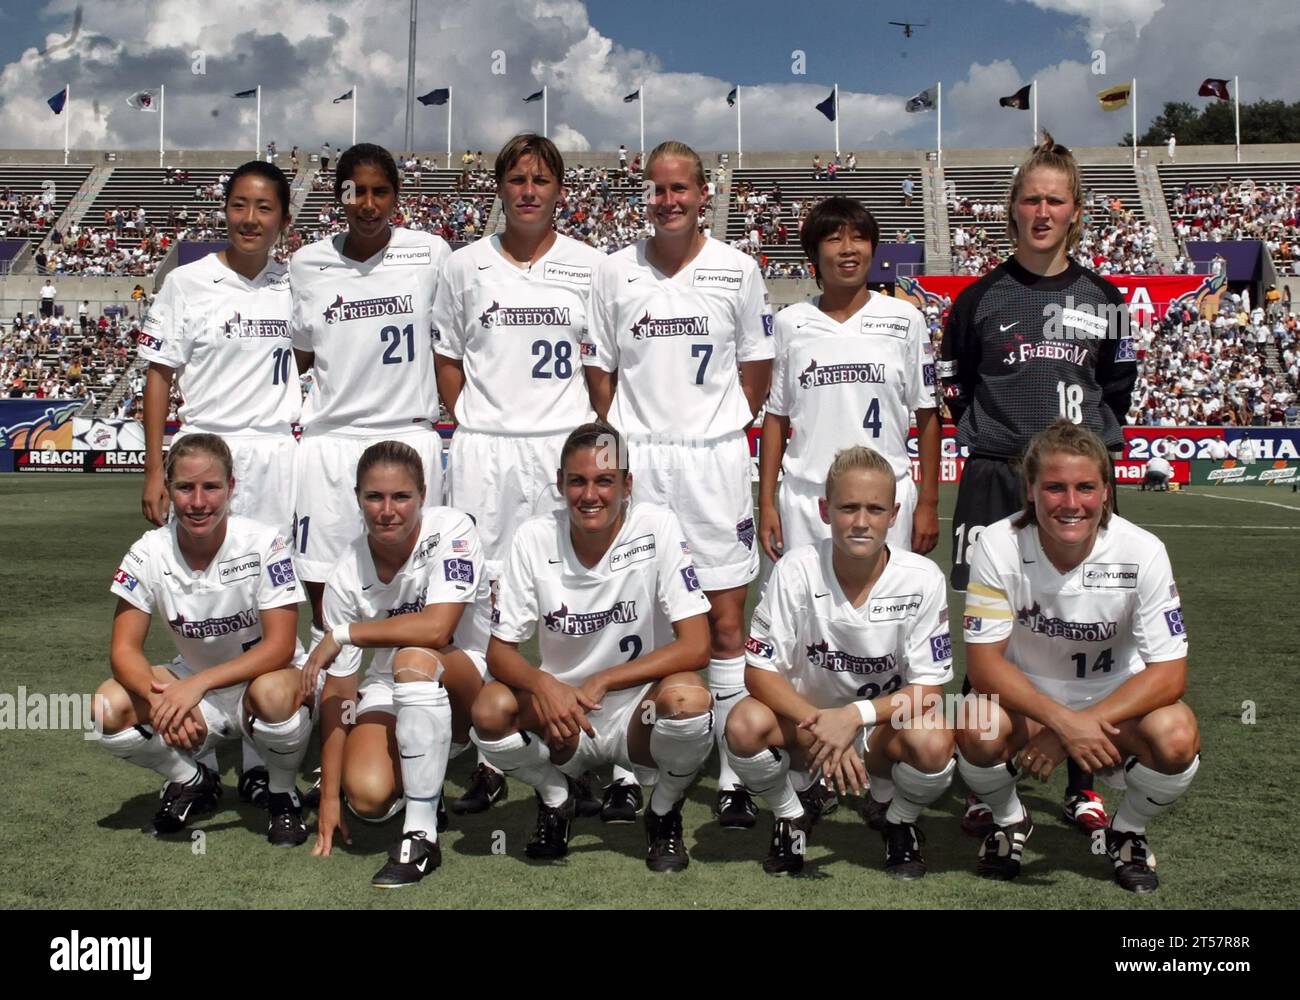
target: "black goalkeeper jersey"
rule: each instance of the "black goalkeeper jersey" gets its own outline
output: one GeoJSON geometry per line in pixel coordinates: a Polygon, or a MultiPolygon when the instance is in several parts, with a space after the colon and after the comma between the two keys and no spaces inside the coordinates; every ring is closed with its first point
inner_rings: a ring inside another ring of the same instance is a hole
{"type": "Polygon", "coordinates": [[[1006,458],[1021,456],[1032,437],[1062,415],[1095,431],[1112,451],[1124,448],[1122,429],[1137,374],[1136,357],[1123,296],[1115,285],[1073,261],[1060,275],[1033,275],[1011,257],[958,295],[944,330],[938,373],[943,381],[945,400],[957,426],[957,440],[974,454],[1006,458]]]}

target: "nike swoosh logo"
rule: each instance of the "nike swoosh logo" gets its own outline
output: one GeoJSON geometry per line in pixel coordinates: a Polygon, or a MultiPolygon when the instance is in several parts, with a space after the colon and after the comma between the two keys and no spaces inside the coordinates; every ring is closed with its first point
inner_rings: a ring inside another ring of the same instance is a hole
{"type": "Polygon", "coordinates": [[[635,277],[631,277],[627,278],[627,283],[632,283],[636,281],[640,280],[640,275],[635,277]]]}
{"type": "Polygon", "coordinates": [[[482,265],[478,266],[478,270],[482,270],[489,269],[492,265],[490,264],[488,265],[482,265]]]}
{"type": "Polygon", "coordinates": [[[725,695],[720,695],[715,697],[715,701],[722,701],[731,699],[747,693],[747,691],[740,691],[725,695]]]}
{"type": "Polygon", "coordinates": [[[1036,560],[1030,559],[1022,559],[1022,564],[1032,564],[1036,563],[1036,560]]]}
{"type": "Polygon", "coordinates": [[[1011,329],[1015,326],[1018,325],[1019,321],[1016,321],[1011,324],[1007,325],[999,325],[1000,332],[1005,332],[1011,329]]]}
{"type": "Polygon", "coordinates": [[[674,777],[683,778],[690,777],[697,772],[688,772],[684,774],[678,774],[669,770],[666,773],[670,776],[674,777]]]}
{"type": "Polygon", "coordinates": [[[216,283],[220,283],[225,280],[223,276],[222,278],[213,279],[213,283],[216,284],[216,283]]]}
{"type": "Polygon", "coordinates": [[[417,870],[423,874],[428,864],[428,860],[426,857],[416,864],[417,870]]]}
{"type": "Polygon", "coordinates": [[[815,593],[815,598],[820,598],[824,597],[829,596],[829,591],[824,593],[815,593]]]}
{"type": "Polygon", "coordinates": [[[1170,806],[1178,800],[1172,800],[1169,802],[1160,802],[1148,796],[1147,795],[1147,800],[1151,803],[1161,807],[1165,807],[1170,806]]]}
{"type": "Polygon", "coordinates": [[[372,584],[370,585],[366,585],[361,588],[363,592],[367,591],[373,587],[374,585],[372,584]]]}
{"type": "Polygon", "coordinates": [[[809,324],[810,321],[806,321],[802,323],[796,324],[795,329],[801,329],[809,324]]]}
{"type": "Polygon", "coordinates": [[[555,559],[549,559],[548,557],[548,563],[551,564],[558,564],[562,561],[561,560],[555,559]]]}
{"type": "Polygon", "coordinates": [[[399,756],[403,759],[416,759],[420,758],[424,756],[424,754],[407,755],[399,751],[399,756]]]}

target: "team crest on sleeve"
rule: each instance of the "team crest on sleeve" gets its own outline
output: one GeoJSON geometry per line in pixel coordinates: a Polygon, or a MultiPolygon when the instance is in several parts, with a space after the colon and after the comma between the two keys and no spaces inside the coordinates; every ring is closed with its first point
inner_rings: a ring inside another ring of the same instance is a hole
{"type": "Polygon", "coordinates": [[[772,659],[774,656],[774,648],[772,644],[763,641],[756,637],[751,635],[747,639],[745,646],[747,652],[766,659],[772,659]]]}
{"type": "Polygon", "coordinates": [[[1168,629],[1171,636],[1175,637],[1187,635],[1181,607],[1163,611],[1164,618],[1168,629]]]}
{"type": "Polygon", "coordinates": [[[1118,362],[1134,362],[1138,359],[1134,340],[1130,337],[1125,337],[1119,340],[1116,350],[1115,359],[1118,362]]]}
{"type": "Polygon", "coordinates": [[[164,344],[162,339],[143,330],[137,333],[136,339],[138,346],[149,348],[155,350],[160,350],[164,344]]]}
{"type": "Polygon", "coordinates": [[[966,631],[977,633],[981,631],[983,625],[983,621],[982,617],[978,616],[965,615],[963,619],[963,626],[966,631]]]}
{"type": "Polygon", "coordinates": [[[933,662],[942,663],[952,659],[952,643],[950,634],[946,632],[930,638],[931,653],[933,662]]]}
{"type": "Polygon", "coordinates": [[[445,579],[450,582],[456,582],[470,584],[474,583],[474,571],[472,561],[464,559],[452,558],[443,560],[445,579]]]}
{"type": "Polygon", "coordinates": [[[124,569],[119,567],[114,575],[114,583],[123,586],[129,591],[134,591],[138,584],[137,578],[130,574],[124,569]]]}
{"type": "Polygon", "coordinates": [[[774,315],[770,313],[762,313],[762,322],[765,337],[770,337],[774,335],[774,315]]]}
{"type": "Polygon", "coordinates": [[[593,358],[597,356],[596,346],[593,342],[586,340],[580,341],[580,356],[593,358]]]}
{"type": "Polygon", "coordinates": [[[271,584],[278,587],[293,584],[296,580],[292,559],[287,558],[267,565],[267,570],[271,584]]]}
{"type": "Polygon", "coordinates": [[[755,527],[753,517],[748,517],[737,523],[736,527],[737,535],[737,539],[749,549],[753,548],[755,537],[755,527]]]}
{"type": "Polygon", "coordinates": [[[936,376],[936,366],[932,363],[926,363],[922,365],[924,384],[928,386],[935,386],[936,376]]]}
{"type": "Polygon", "coordinates": [[[468,555],[470,548],[468,539],[462,538],[453,540],[451,545],[453,553],[459,555],[468,555]]]}
{"type": "Polygon", "coordinates": [[[701,585],[698,579],[695,567],[692,565],[688,565],[680,570],[687,591],[692,592],[700,589],[701,585]]]}

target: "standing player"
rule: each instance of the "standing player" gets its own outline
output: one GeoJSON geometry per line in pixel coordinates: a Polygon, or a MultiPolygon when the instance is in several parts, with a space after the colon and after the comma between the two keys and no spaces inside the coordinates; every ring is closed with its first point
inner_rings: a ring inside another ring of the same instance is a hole
{"type": "Polygon", "coordinates": [[[629,504],[633,485],[622,440],[610,425],[594,422],[575,429],[563,446],[558,480],[568,511],[539,515],[521,525],[514,536],[499,594],[487,659],[495,681],[484,688],[473,709],[474,740],[491,763],[535,788],[539,799],[537,831],[525,850],[529,857],[552,859],[566,855],[574,804],[567,782],[596,766],[615,763],[629,770],[658,768],[659,776],[645,816],[648,867],[654,871],[681,871],[690,863],[682,832],[681,801],[714,743],[710,694],[698,673],[708,658],[707,602],[675,515],[654,503],[629,504]],[[518,648],[539,625],[540,667],[527,662],[518,648]]]}
{"type": "Polygon", "coordinates": [[[1006,881],[1019,874],[1022,849],[1034,826],[1014,787],[1021,769],[1045,781],[1067,755],[1088,772],[1110,770],[1129,789],[1104,835],[1119,885],[1133,892],[1151,892],[1158,887],[1154,858],[1146,839],[1147,823],[1184,794],[1199,766],[1199,732],[1194,714],[1180,699],[1186,686],[1187,637],[1166,548],[1155,536],[1112,513],[1111,463],[1099,437],[1063,418],[1033,439],[1023,462],[1027,503],[1024,513],[989,526],[975,545],[965,611],[965,635],[970,681],[977,692],[1000,699],[991,733],[967,727],[958,731],[959,766],[963,779],[991,808],[996,826],[980,848],[977,875],[1006,881]]]}
{"type": "Polygon", "coordinates": [[[468,515],[447,507],[424,508],[426,498],[423,459],[413,448],[395,440],[367,447],[356,466],[356,494],[366,532],[350,545],[331,572],[324,598],[325,619],[332,628],[311,653],[303,674],[304,691],[311,688],[320,669],[328,671],[322,698],[321,800],[315,856],[329,856],[336,828],[351,842],[340,808],[342,789],[353,812],[364,819],[387,819],[406,798],[403,836],[371,883],[382,889],[415,884],[441,864],[438,834],[441,790],[448,761],[468,745],[469,713],[487,667],[482,654],[487,642],[486,585],[479,537],[468,515]],[[376,649],[365,683],[358,684],[363,648],[376,649]]]}
{"type": "MultiPolygon", "coordinates": [[[[177,382],[182,399],[176,440],[193,433],[221,434],[232,454],[238,489],[230,499],[232,513],[259,520],[291,538],[294,514],[296,441],[291,430],[301,408],[301,394],[292,361],[289,321],[291,301],[287,268],[268,255],[290,220],[290,186],[280,168],[254,160],[235,169],[226,188],[228,243],[221,251],[171,271],[149,310],[139,340],[138,356],[149,363],[144,399],[146,473],[142,499],[144,517],[161,526],[167,522],[169,503],[163,464],[163,442],[173,380],[177,382]]],[[[262,807],[267,799],[267,767],[250,741],[244,741],[240,797],[262,807]]]]}
{"type": "Polygon", "coordinates": [[[440,271],[451,250],[439,236],[389,226],[399,193],[399,173],[391,154],[380,146],[365,143],[352,146],[339,157],[333,191],[348,220],[347,232],[312,244],[295,253],[290,265],[293,298],[292,337],[300,371],[315,367],[313,386],[304,406],[295,540],[298,565],[313,606],[313,638],[323,630],[321,602],[328,573],[362,528],[353,489],[357,460],[371,443],[393,439],[413,446],[424,462],[429,504],[439,505],[442,497],[441,442],[434,425],[438,412],[432,353],[432,309],[440,271]]]}
{"type": "MultiPolygon", "coordinates": [[[[439,394],[458,424],[451,443],[447,483],[449,505],[473,515],[484,545],[488,581],[498,582],[515,528],[531,515],[562,506],[554,490],[555,471],[567,432],[594,416],[581,368],[579,343],[586,328],[592,273],[604,254],[554,230],[553,220],[564,174],[563,158],[551,140],[528,133],[511,138],[496,157],[495,176],[506,220],[505,231],[462,247],[447,262],[434,313],[436,366],[439,394]]],[[[454,812],[481,812],[506,792],[504,777],[480,760],[465,796],[451,803],[454,812]]]]}
{"type": "MultiPolygon", "coordinates": [[[[767,396],[773,354],[772,319],[760,273],[752,258],[700,232],[699,216],[706,199],[704,170],[698,154],[684,143],[663,142],[650,153],[645,174],[655,190],[650,208],[656,234],[608,256],[597,269],[593,283],[590,325],[582,350],[594,409],[623,433],[633,447],[639,499],[665,505],[679,517],[710,604],[711,659],[708,668],[720,739],[728,710],[744,692],[744,604],[747,586],[758,570],[747,430],[767,396]]],[[[717,811],[723,827],[753,827],[757,810],[722,754],[717,811]]]]}
{"type": "Polygon", "coordinates": [[[920,878],[927,872],[917,822],[923,808],[940,797],[952,781],[953,732],[937,713],[922,714],[926,699],[938,698],[952,674],[945,580],[932,561],[886,542],[901,507],[896,498],[898,475],[893,461],[865,447],[852,447],[836,454],[827,474],[819,510],[831,537],[789,550],[776,565],[754,616],[747,648],[746,684],[751,694],[731,711],[725,736],[732,765],[751,790],[763,797],[774,813],[774,831],[764,869],[771,874],[797,873],[803,868],[803,842],[822,811],[820,800],[791,782],[791,766],[802,768],[805,787],[810,789],[822,767],[843,793],[884,779],[897,789],[880,824],[886,843],[886,873],[902,879],[920,878]]]}
{"type": "Polygon", "coordinates": [[[93,704],[104,747],[113,755],[162,775],[166,781],[153,828],[158,834],[179,832],[195,817],[215,810],[222,793],[218,772],[199,760],[224,739],[249,737],[269,762],[269,842],[292,847],[307,839],[295,777],[308,745],[312,723],[293,663],[302,661],[296,637],[298,603],[303,599],[294,571],[289,542],[273,527],[229,513],[235,485],[232,454],[219,436],[197,432],[172,444],[165,469],[165,481],[174,515],[170,525],[149,531],[130,548],[114,577],[112,592],[119,597],[113,628],[111,658],[113,677],[99,688],[93,704]],[[152,665],[143,647],[155,614],[168,624],[178,654],[167,667],[152,665]]]}
{"type": "Polygon", "coordinates": [[[937,416],[933,351],[923,315],[907,301],[868,291],[867,280],[880,233],[876,221],[860,203],[846,197],[831,197],[814,206],[805,220],[799,237],[823,294],[807,302],[794,304],[777,315],[775,323],[776,357],[760,447],[760,538],[765,554],[775,562],[783,551],[828,537],[828,526],[819,514],[824,473],[839,450],[858,443],[885,455],[895,471],[900,510],[889,535],[892,549],[927,553],[938,539],[938,482],[941,423],[937,416]],[[916,417],[921,474],[920,496],[912,479],[907,442],[913,412],[916,417]],[[778,472],[784,473],[777,501],[778,472]]]}
{"type": "MultiPolygon", "coordinates": [[[[1127,309],[1117,287],[1069,258],[1082,233],[1082,186],[1079,168],[1071,153],[1045,133],[1043,141],[1019,167],[1012,180],[1007,203],[1008,230],[1015,247],[1014,255],[961,293],[952,307],[944,334],[939,369],[949,410],[957,427],[957,443],[972,453],[963,471],[953,518],[952,587],[965,590],[971,550],[986,526],[1022,509],[1020,458],[1032,436],[1061,416],[1096,432],[1113,452],[1124,449],[1123,428],[1137,371],[1127,309]]],[[[1088,833],[1106,827],[1106,811],[1087,774],[1071,765],[1064,807],[1066,819],[1088,833]]],[[[982,835],[990,823],[989,811],[972,798],[963,828],[982,835]]]]}

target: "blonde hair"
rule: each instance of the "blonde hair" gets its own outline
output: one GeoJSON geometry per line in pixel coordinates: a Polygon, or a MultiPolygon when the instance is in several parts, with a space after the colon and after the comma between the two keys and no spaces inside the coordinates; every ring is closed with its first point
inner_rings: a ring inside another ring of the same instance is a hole
{"type": "Polygon", "coordinates": [[[1067,250],[1072,251],[1078,247],[1083,227],[1082,218],[1083,193],[1080,169],[1073,155],[1068,148],[1055,143],[1049,132],[1043,130],[1043,141],[1032,149],[1029,155],[1018,167],[1009,190],[1006,205],[1007,232],[1014,245],[1019,243],[1019,228],[1016,220],[1015,209],[1029,173],[1034,170],[1044,168],[1056,170],[1065,173],[1077,214],[1067,233],[1067,250]]]}
{"type": "Polygon", "coordinates": [[[1100,522],[1102,529],[1107,526],[1114,508],[1114,487],[1110,455],[1104,443],[1095,433],[1064,418],[1059,419],[1031,439],[1022,463],[1023,481],[1025,492],[1025,510],[1013,523],[1015,528],[1023,528],[1037,523],[1036,511],[1033,496],[1033,488],[1049,455],[1062,454],[1079,456],[1089,459],[1095,464],[1108,491],[1100,522]]]}
{"type": "Polygon", "coordinates": [[[208,454],[222,466],[225,479],[229,480],[233,474],[233,459],[229,447],[219,435],[208,433],[188,434],[174,442],[169,449],[165,466],[165,481],[170,484],[173,480],[175,467],[180,459],[196,454],[208,454]]]}
{"type": "Polygon", "coordinates": [[[896,475],[889,461],[881,454],[865,446],[855,446],[838,451],[827,473],[825,484],[825,499],[830,502],[834,486],[843,475],[854,470],[862,470],[880,473],[887,477],[896,492],[896,475]]]}
{"type": "Polygon", "coordinates": [[[707,184],[704,166],[700,157],[696,151],[688,145],[679,141],[669,140],[658,144],[649,154],[644,169],[644,175],[648,177],[655,163],[661,159],[678,157],[692,161],[694,168],[694,179],[700,188],[704,189],[707,184]]]}

